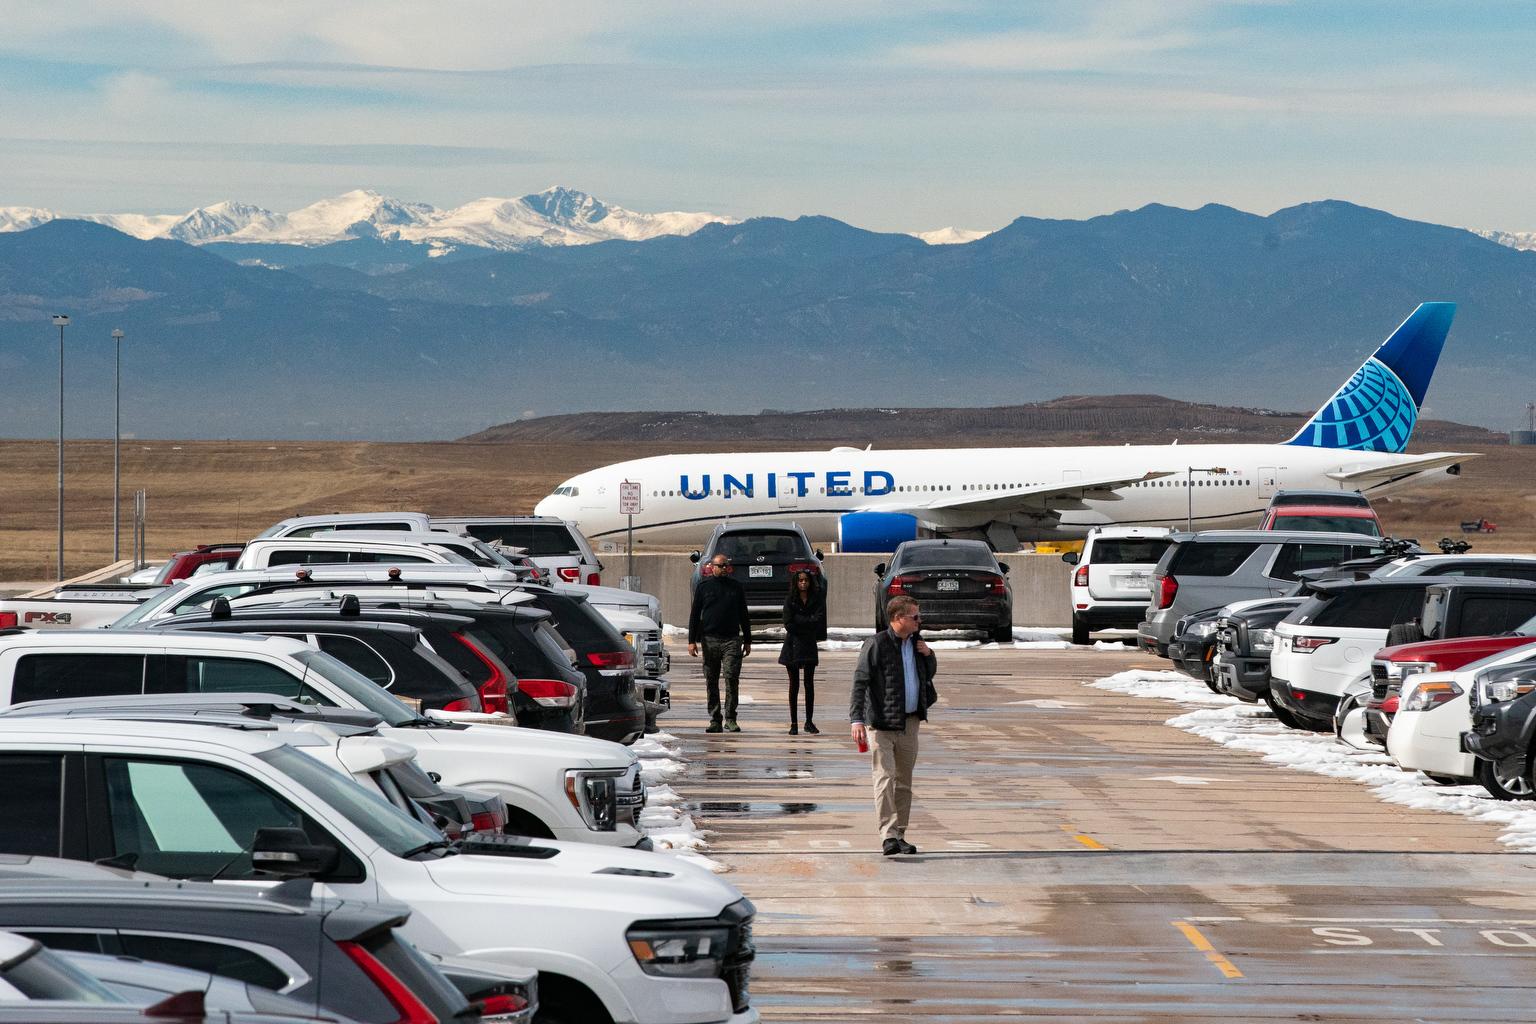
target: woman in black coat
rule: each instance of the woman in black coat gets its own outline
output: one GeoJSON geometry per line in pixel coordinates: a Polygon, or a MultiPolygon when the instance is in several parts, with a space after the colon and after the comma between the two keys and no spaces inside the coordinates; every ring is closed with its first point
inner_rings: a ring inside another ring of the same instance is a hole
{"type": "Polygon", "coordinates": [[[790,735],[798,735],[798,699],[802,669],[804,674],[806,732],[812,734],[820,733],[813,720],[814,706],[814,673],[819,660],[817,643],[827,637],[827,620],[825,596],[816,577],[805,571],[799,571],[791,579],[791,587],[783,609],[783,624],[787,634],[778,661],[787,668],[789,683],[790,735]]]}

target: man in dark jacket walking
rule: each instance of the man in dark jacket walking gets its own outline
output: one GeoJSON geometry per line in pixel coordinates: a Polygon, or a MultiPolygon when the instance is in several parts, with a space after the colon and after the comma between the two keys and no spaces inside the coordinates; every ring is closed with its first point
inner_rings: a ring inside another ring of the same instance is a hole
{"type": "Polygon", "coordinates": [[[723,554],[716,554],[710,561],[711,573],[702,579],[694,590],[689,620],[688,651],[690,656],[697,657],[702,644],[708,704],[711,721],[705,732],[741,732],[736,721],[741,660],[751,653],[751,625],[744,587],[730,577],[731,561],[723,554]],[[725,699],[722,707],[719,683],[723,673],[726,687],[725,699]]]}
{"type": "Polygon", "coordinates": [[[918,727],[937,698],[933,682],[937,660],[931,648],[917,636],[922,621],[916,600],[902,595],[888,601],[885,612],[890,628],[875,634],[862,647],[855,672],[850,703],[851,738],[862,748],[867,744],[871,753],[875,802],[884,856],[918,853],[917,848],[904,840],[910,814],[912,781],[918,750],[918,727]]]}

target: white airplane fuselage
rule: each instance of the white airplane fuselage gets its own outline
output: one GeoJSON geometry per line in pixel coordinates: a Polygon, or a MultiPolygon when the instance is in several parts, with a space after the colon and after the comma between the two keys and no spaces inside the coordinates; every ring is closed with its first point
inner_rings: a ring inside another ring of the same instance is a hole
{"type": "Polygon", "coordinates": [[[1082,537],[1091,527],[1120,524],[1235,528],[1255,526],[1275,489],[1359,489],[1372,496],[1425,477],[1445,477],[1445,469],[1418,472],[1409,465],[1415,456],[1280,444],[1189,445],[869,450],[842,448],[825,451],[671,455],[632,460],[579,474],[538,504],[536,512],[574,521],[592,541],[622,539],[629,522],[620,512],[620,482],[639,483],[642,507],[632,520],[636,542],[669,545],[698,545],[721,520],[793,520],[818,544],[836,541],[840,519],[851,512],[911,512],[926,530],[947,534],[980,531],[1005,523],[1023,541],[1082,537]],[[1065,500],[1058,494],[1035,509],[935,509],[928,505],[962,498],[986,500],[988,494],[1120,477],[1131,478],[1150,473],[1170,474],[1065,500]],[[1329,475],[1402,466],[1402,473],[1363,484],[1341,481],[1329,475]]]}

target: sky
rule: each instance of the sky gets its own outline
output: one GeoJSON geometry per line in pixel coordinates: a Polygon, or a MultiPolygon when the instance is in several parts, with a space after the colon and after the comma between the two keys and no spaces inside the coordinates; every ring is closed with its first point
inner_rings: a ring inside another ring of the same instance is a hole
{"type": "Polygon", "coordinates": [[[73,212],[178,212],[230,198],[284,211],[357,187],[446,208],[483,196],[512,196],[564,184],[638,211],[701,210],[731,216],[825,214],[877,230],[994,229],[1021,215],[1080,218],[1156,202],[1192,208],[1214,201],[1262,214],[1301,202],[1337,197],[1421,220],[1482,229],[1536,230],[1536,75],[1536,8],[1526,0],[1386,3],[1357,0],[1139,0],[1012,2],[833,0],[596,2],[592,0],[245,0],[0,0],[0,203],[73,212]]]}

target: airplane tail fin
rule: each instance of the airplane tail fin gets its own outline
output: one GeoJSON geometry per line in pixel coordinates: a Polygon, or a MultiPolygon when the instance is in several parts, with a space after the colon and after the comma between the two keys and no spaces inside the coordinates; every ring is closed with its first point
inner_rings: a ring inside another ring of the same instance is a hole
{"type": "Polygon", "coordinates": [[[1405,450],[1457,308],[1452,302],[1427,302],[1420,305],[1286,444],[1292,445],[1399,453],[1405,450]]]}

